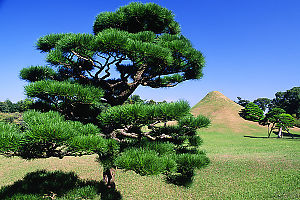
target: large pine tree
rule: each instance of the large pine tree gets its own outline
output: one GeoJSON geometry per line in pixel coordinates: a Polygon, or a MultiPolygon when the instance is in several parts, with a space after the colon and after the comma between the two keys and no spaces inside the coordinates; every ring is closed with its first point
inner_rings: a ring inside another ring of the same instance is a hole
{"type": "Polygon", "coordinates": [[[190,108],[187,102],[181,101],[173,103],[147,104],[142,103],[132,104],[123,104],[139,85],[156,88],[163,87],[172,87],[186,80],[201,78],[204,59],[201,53],[192,47],[191,42],[181,34],[179,25],[175,20],[172,12],[153,3],[132,3],[113,12],[105,12],[98,15],[93,27],[95,34],[51,34],[40,38],[37,43],[37,49],[46,53],[49,66],[32,66],[21,70],[20,76],[31,83],[25,87],[27,96],[35,99],[35,111],[29,111],[24,114],[24,124],[22,132],[14,128],[0,127],[0,152],[5,155],[20,156],[26,159],[52,157],[62,157],[66,155],[81,155],[95,153],[99,155],[99,160],[104,167],[103,180],[110,187],[114,187],[114,176],[116,167],[134,171],[142,175],[165,174],[168,181],[178,184],[184,184],[190,181],[196,168],[200,168],[208,164],[209,160],[198,148],[202,141],[196,132],[197,128],[207,127],[211,121],[202,116],[194,117],[189,113],[190,108]],[[172,125],[167,125],[167,121],[177,121],[172,125]],[[118,76],[111,76],[117,72],[118,76]]]}

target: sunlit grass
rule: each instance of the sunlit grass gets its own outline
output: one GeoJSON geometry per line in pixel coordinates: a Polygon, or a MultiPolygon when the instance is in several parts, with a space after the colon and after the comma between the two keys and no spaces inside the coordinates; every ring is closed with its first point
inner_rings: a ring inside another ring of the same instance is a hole
{"type": "MultiPolygon", "coordinates": [[[[238,132],[234,132],[221,125],[214,125],[209,128],[198,132],[204,140],[204,144],[200,148],[206,151],[208,156],[211,160],[210,164],[207,168],[197,171],[193,185],[188,188],[180,187],[170,184],[165,183],[163,176],[140,176],[133,172],[118,170],[116,180],[117,189],[122,195],[124,199],[300,199],[300,192],[299,188],[300,184],[300,138],[292,139],[288,137],[281,139],[277,139],[275,134],[270,138],[264,138],[267,136],[265,128],[249,125],[242,131],[238,132]]],[[[73,157],[66,157],[62,159],[53,158],[28,161],[17,158],[8,158],[0,157],[0,186],[4,186],[9,185],[20,179],[28,173],[40,169],[46,169],[52,171],[57,170],[61,170],[65,172],[74,171],[80,178],[101,181],[102,167],[95,161],[97,156],[93,156],[73,157]]]]}

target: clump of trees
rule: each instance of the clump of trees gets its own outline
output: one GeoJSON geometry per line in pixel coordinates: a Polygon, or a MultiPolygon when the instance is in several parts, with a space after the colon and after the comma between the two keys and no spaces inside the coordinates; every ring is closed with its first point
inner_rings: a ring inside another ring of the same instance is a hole
{"type": "MultiPolygon", "coordinates": [[[[253,103],[260,107],[264,112],[269,109],[270,110],[274,108],[280,108],[284,110],[289,114],[299,119],[300,117],[300,87],[293,87],[293,88],[284,92],[277,92],[274,99],[263,98],[259,98],[253,101],[253,103]]],[[[238,99],[237,103],[242,106],[245,107],[251,101],[240,98],[242,97],[237,97],[238,99]]]]}
{"type": "Polygon", "coordinates": [[[282,137],[282,132],[283,130],[289,133],[289,127],[293,127],[294,125],[298,125],[297,121],[299,121],[300,101],[300,87],[295,87],[285,92],[277,92],[274,99],[272,100],[265,98],[259,98],[251,102],[247,100],[244,100],[238,97],[239,101],[237,103],[245,107],[241,112],[241,116],[245,119],[258,122],[263,125],[268,125],[268,138],[274,129],[278,129],[278,137],[282,137]],[[267,110],[269,111],[264,115],[263,113],[267,110]]]}
{"type": "Polygon", "coordinates": [[[289,132],[289,127],[293,127],[295,120],[291,115],[286,113],[286,111],[280,108],[275,108],[266,113],[265,117],[261,119],[260,124],[264,125],[268,125],[268,137],[270,137],[270,135],[275,128],[278,128],[278,137],[283,137],[282,130],[289,132]]]}
{"type": "Polygon", "coordinates": [[[287,113],[299,119],[300,117],[300,87],[293,87],[293,88],[284,92],[278,92],[275,94],[275,98],[272,101],[270,105],[270,108],[276,108],[274,107],[281,108],[287,112],[285,113],[287,113]]]}
{"type": "Polygon", "coordinates": [[[25,88],[26,95],[34,100],[33,107],[37,110],[24,112],[24,125],[21,130],[14,127],[10,130],[7,125],[3,125],[0,135],[0,152],[5,155],[14,156],[19,156],[26,159],[83,155],[94,153],[98,154],[100,163],[104,166],[103,180],[107,187],[114,188],[114,183],[116,167],[128,170],[133,170],[142,175],[165,174],[167,180],[176,184],[186,184],[191,182],[195,170],[205,166],[210,162],[204,153],[198,149],[202,142],[201,138],[196,134],[196,129],[209,126],[210,122],[207,118],[202,116],[194,117],[189,113],[190,108],[187,102],[181,101],[170,103],[144,103],[135,97],[126,101],[139,85],[155,88],[164,87],[173,87],[184,81],[201,78],[204,59],[201,53],[192,47],[191,42],[180,33],[180,26],[174,19],[173,13],[167,9],[153,3],[132,3],[126,6],[120,7],[117,11],[100,13],[97,17],[93,27],[94,34],[75,34],[71,33],[46,35],[37,41],[37,49],[45,53],[48,66],[31,66],[21,70],[20,77],[30,83],[25,88]],[[175,125],[167,125],[167,121],[176,121],[175,125]],[[111,74],[118,74],[117,78],[111,74]]]}

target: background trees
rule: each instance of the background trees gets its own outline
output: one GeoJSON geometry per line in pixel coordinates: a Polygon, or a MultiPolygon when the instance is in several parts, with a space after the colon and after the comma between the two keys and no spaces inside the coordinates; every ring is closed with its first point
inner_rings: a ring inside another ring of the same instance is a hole
{"type": "Polygon", "coordinates": [[[272,108],[278,107],[284,109],[288,114],[293,115],[298,118],[300,118],[300,87],[293,87],[293,88],[284,92],[278,92],[275,94],[275,98],[272,101],[272,108]]]}
{"type": "Polygon", "coordinates": [[[267,113],[266,113],[265,117],[261,119],[260,124],[264,125],[268,125],[268,137],[270,137],[270,135],[275,128],[278,128],[278,137],[282,137],[282,130],[289,132],[288,128],[291,127],[293,127],[295,120],[291,115],[286,113],[286,111],[280,108],[274,108],[267,113]]]}
{"type": "Polygon", "coordinates": [[[259,98],[253,101],[253,103],[257,105],[257,107],[258,105],[260,109],[265,112],[266,110],[269,106],[271,102],[271,100],[267,98],[259,98]]]}
{"type": "MultiPolygon", "coordinates": [[[[277,92],[274,99],[263,98],[259,98],[253,101],[253,103],[257,105],[264,111],[268,110],[266,109],[280,108],[284,110],[289,114],[297,118],[299,118],[300,116],[299,111],[300,113],[300,87],[293,87],[293,88],[284,92],[277,92]]],[[[238,100],[239,101],[235,102],[244,107],[251,101],[243,99],[241,97],[237,97],[238,100]]]]}
{"type": "Polygon", "coordinates": [[[29,99],[24,99],[26,100],[21,100],[16,103],[14,103],[9,100],[3,101],[5,102],[0,102],[0,112],[6,113],[23,112],[29,109],[30,109],[31,105],[33,102],[33,100],[29,99]]]}
{"type": "Polygon", "coordinates": [[[276,128],[278,128],[278,137],[282,137],[282,130],[289,132],[288,127],[299,126],[299,121],[300,99],[300,87],[293,87],[293,88],[284,92],[278,92],[275,94],[275,98],[271,100],[266,98],[259,98],[251,102],[247,100],[244,100],[238,97],[239,101],[237,103],[245,107],[241,112],[241,116],[248,120],[257,121],[264,125],[268,125],[268,137],[270,137],[271,132],[276,128]],[[267,110],[268,112],[263,117],[263,113],[267,110]]]}

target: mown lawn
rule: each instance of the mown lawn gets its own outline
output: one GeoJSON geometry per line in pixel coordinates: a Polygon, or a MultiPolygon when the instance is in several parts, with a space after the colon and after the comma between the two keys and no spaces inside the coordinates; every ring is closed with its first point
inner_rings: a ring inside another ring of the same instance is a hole
{"type": "MultiPolygon", "coordinates": [[[[188,188],[180,187],[165,183],[162,176],[141,176],[129,171],[118,170],[116,179],[117,189],[122,195],[124,199],[300,199],[300,141],[299,137],[292,139],[288,137],[278,140],[274,134],[271,138],[266,138],[266,133],[264,128],[254,127],[250,126],[239,132],[234,132],[219,125],[215,125],[207,129],[199,131],[199,133],[205,141],[201,148],[206,150],[211,160],[211,164],[207,168],[197,171],[193,185],[188,188]]],[[[95,160],[96,156],[73,157],[66,157],[62,159],[53,158],[28,161],[17,158],[8,158],[0,157],[0,186],[6,186],[11,184],[20,179],[29,172],[35,171],[38,169],[57,170],[61,170],[65,172],[73,171],[83,179],[100,180],[102,171],[95,160]]]]}

